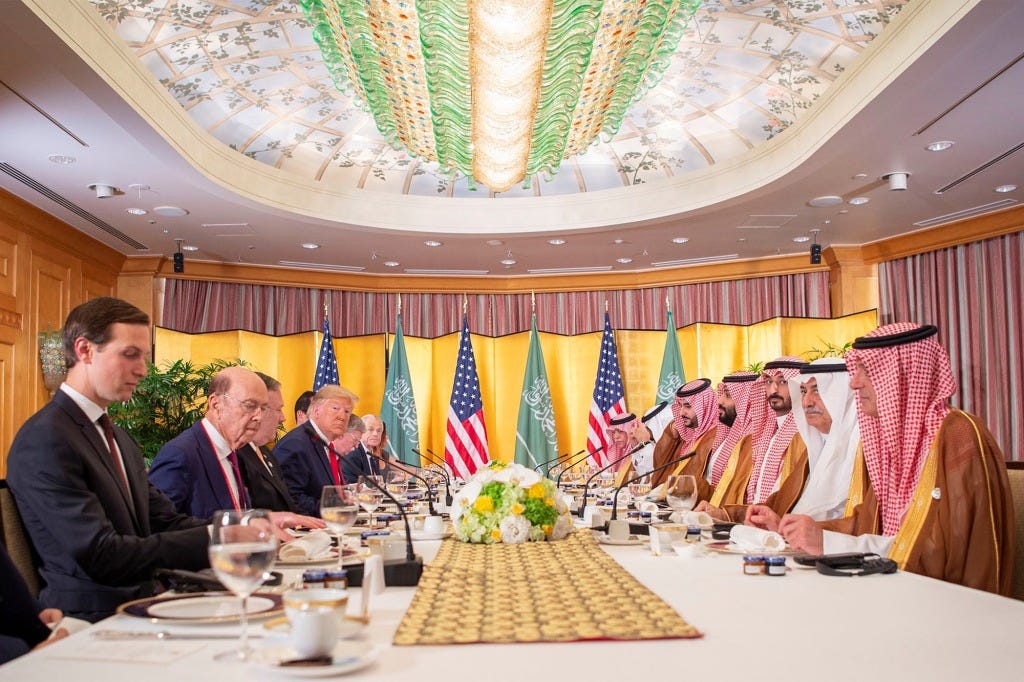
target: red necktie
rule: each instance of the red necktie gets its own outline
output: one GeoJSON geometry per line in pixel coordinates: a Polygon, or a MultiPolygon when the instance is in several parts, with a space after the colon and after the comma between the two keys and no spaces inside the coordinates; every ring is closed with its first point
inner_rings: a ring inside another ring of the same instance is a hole
{"type": "Polygon", "coordinates": [[[118,455],[114,435],[113,426],[108,414],[104,412],[98,419],[97,422],[103,430],[114,467],[119,472],[125,491],[129,490],[126,474],[122,463],[118,455]]]}
{"type": "Polygon", "coordinates": [[[228,455],[229,462],[231,463],[233,474],[238,492],[238,496],[239,504],[241,509],[247,509],[251,507],[248,497],[248,494],[242,478],[238,462],[237,452],[231,451],[228,455]]]}
{"type": "Polygon", "coordinates": [[[328,443],[327,448],[328,448],[332,474],[335,485],[343,485],[344,483],[340,468],[340,460],[339,455],[331,443],[328,443]]]}

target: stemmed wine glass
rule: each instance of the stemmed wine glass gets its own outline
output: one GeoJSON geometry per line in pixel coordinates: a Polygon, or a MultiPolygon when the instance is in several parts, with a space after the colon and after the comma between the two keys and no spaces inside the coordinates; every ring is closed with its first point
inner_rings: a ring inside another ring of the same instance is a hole
{"type": "Polygon", "coordinates": [[[692,509],[697,500],[697,489],[695,475],[674,475],[668,477],[665,485],[666,503],[676,512],[684,512],[692,509]]]}
{"type": "Polygon", "coordinates": [[[210,563],[218,578],[230,591],[241,598],[241,633],[239,650],[220,653],[215,659],[229,661],[248,661],[253,651],[248,644],[248,597],[256,590],[272,567],[276,558],[278,542],[269,511],[259,509],[218,511],[213,515],[209,555],[210,563]]]}
{"type": "Polygon", "coordinates": [[[381,505],[384,496],[380,489],[383,485],[379,476],[360,476],[356,491],[356,498],[359,504],[368,514],[369,518],[368,525],[371,530],[375,527],[373,523],[373,512],[381,505]]]}
{"type": "Polygon", "coordinates": [[[354,492],[346,487],[337,485],[323,486],[321,497],[321,518],[336,537],[339,570],[342,566],[344,545],[343,540],[344,533],[356,523],[359,505],[354,492]]]}

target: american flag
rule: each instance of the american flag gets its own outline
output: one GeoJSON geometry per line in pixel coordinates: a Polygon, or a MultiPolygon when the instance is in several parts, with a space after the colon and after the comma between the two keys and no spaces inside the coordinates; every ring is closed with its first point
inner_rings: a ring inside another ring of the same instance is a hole
{"type": "Polygon", "coordinates": [[[325,315],[322,328],[323,338],[318,357],[313,386],[314,391],[319,390],[322,386],[332,384],[339,384],[338,370],[335,352],[328,319],[325,315]]]}
{"type": "Polygon", "coordinates": [[[610,322],[610,315],[605,311],[604,325],[597,373],[588,423],[588,433],[587,446],[589,451],[594,452],[601,448],[592,458],[596,466],[605,466],[609,461],[603,448],[608,445],[605,434],[610,418],[626,413],[623,385],[617,355],[617,350],[610,322]]]}
{"type": "Polygon", "coordinates": [[[464,316],[460,340],[456,371],[449,408],[445,446],[445,463],[459,478],[466,478],[489,461],[487,438],[479,380],[469,332],[468,318],[464,316]]]}

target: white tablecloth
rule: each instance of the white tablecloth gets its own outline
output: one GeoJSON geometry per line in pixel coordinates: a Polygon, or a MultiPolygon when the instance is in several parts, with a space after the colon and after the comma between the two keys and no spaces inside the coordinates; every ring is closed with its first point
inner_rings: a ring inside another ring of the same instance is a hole
{"type": "MultiPolygon", "coordinates": [[[[688,560],[673,556],[654,557],[643,547],[606,547],[623,566],[675,608],[706,636],[695,640],[514,645],[470,645],[439,647],[392,647],[390,641],[415,588],[390,588],[374,599],[373,620],[362,642],[383,648],[375,665],[355,674],[362,680],[407,681],[418,677],[430,680],[532,680],[710,680],[793,679],[850,680],[1024,680],[1024,658],[1021,654],[1024,603],[906,573],[855,578],[821,576],[812,570],[791,569],[786,577],[744,576],[741,556],[718,554],[688,560]]],[[[112,663],[77,660],[96,645],[88,630],[0,668],[0,680],[60,682],[102,680],[106,682],[232,682],[256,679],[293,679],[282,671],[211,661],[213,654],[236,646],[234,641],[187,642],[191,652],[166,665],[124,662],[112,663]]],[[[97,626],[109,629],[157,630],[166,628],[118,615],[97,626]]],[[[176,631],[237,632],[237,626],[175,626],[176,631]]],[[[419,553],[432,558],[438,543],[417,543],[419,553]]],[[[126,646],[167,646],[170,642],[120,643],[126,646]]],[[[459,614],[437,614],[437,618],[457,618],[459,614]]]]}

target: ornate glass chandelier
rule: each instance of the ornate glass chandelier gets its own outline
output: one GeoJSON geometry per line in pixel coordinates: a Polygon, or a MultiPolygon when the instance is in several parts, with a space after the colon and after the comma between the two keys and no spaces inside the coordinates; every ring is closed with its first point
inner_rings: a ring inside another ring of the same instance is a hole
{"type": "Polygon", "coordinates": [[[462,174],[500,193],[535,173],[556,173],[562,159],[582,152],[600,135],[615,135],[628,106],[656,84],[701,0],[373,0],[302,0],[303,9],[314,26],[314,35],[337,87],[370,112],[383,136],[396,148],[462,174]]]}

